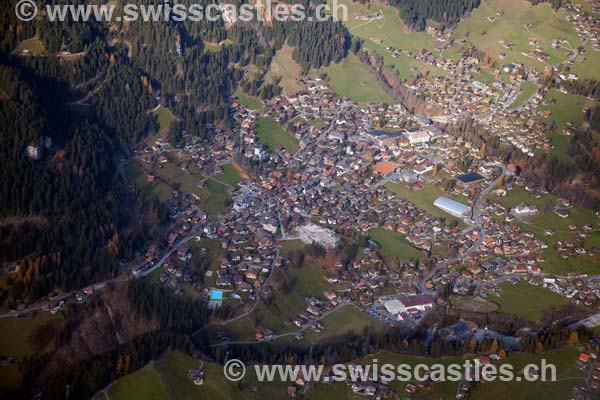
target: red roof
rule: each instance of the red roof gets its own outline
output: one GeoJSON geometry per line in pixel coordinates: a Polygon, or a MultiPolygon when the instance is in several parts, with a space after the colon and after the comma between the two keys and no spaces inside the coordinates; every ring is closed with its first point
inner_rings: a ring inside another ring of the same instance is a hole
{"type": "Polygon", "coordinates": [[[381,174],[386,175],[394,171],[399,167],[395,164],[391,162],[385,161],[375,166],[374,171],[381,174]]]}

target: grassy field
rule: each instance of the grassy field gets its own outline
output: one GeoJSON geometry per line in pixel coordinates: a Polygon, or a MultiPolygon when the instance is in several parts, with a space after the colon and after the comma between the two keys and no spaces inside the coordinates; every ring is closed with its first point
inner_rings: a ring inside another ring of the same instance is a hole
{"type": "Polygon", "coordinates": [[[323,293],[330,287],[324,279],[320,266],[307,264],[298,269],[289,268],[284,272],[275,271],[274,276],[279,285],[286,283],[291,286],[289,292],[285,293],[281,290],[281,286],[274,290],[272,306],[268,307],[263,303],[260,304],[256,313],[258,320],[260,320],[268,327],[279,333],[297,329],[290,321],[298,314],[301,313],[306,309],[308,305],[304,299],[309,296],[314,296],[323,300],[325,299],[323,293]]]}
{"type": "Polygon", "coordinates": [[[385,103],[391,103],[392,99],[380,86],[374,76],[364,69],[357,55],[351,53],[343,60],[337,64],[331,64],[327,67],[321,70],[327,74],[333,90],[339,95],[343,97],[347,97],[358,103],[363,104],[369,101],[379,101],[385,103]]]}
{"type": "Polygon", "coordinates": [[[375,241],[380,247],[383,254],[389,257],[396,257],[400,260],[416,259],[423,259],[425,256],[421,251],[408,242],[402,234],[383,228],[377,228],[369,230],[369,239],[375,241]]]}
{"type": "Polygon", "coordinates": [[[521,86],[521,91],[515,100],[510,106],[512,108],[520,107],[535,93],[537,89],[537,85],[533,83],[529,82],[524,82],[521,86]]]}
{"type": "MultiPolygon", "coordinates": [[[[252,366],[247,367],[247,373],[240,383],[232,383],[225,379],[220,365],[204,362],[202,368],[205,373],[204,385],[195,386],[187,376],[187,369],[200,367],[200,361],[180,352],[171,352],[151,365],[120,380],[109,389],[109,395],[112,400],[129,399],[229,399],[252,400],[285,398],[286,383],[278,382],[258,382],[252,366]]],[[[503,362],[512,364],[516,376],[522,376],[521,372],[528,363],[540,364],[542,358],[556,366],[557,382],[529,382],[525,381],[508,383],[499,381],[483,383],[474,388],[470,398],[498,400],[504,399],[559,398],[569,398],[573,386],[583,384],[586,373],[575,368],[574,363],[580,351],[574,348],[565,348],[560,350],[546,352],[539,355],[523,353],[510,353],[503,362]]],[[[463,364],[464,359],[459,357],[429,358],[402,355],[386,352],[379,352],[355,362],[362,365],[372,364],[377,358],[377,364],[408,365],[414,368],[418,364],[463,364]]],[[[319,383],[304,397],[309,400],[348,400],[356,398],[345,383],[327,384],[319,383]]],[[[457,386],[456,382],[447,381],[434,384],[430,391],[418,391],[412,396],[416,399],[454,398],[457,386]]],[[[392,381],[389,386],[398,394],[402,393],[406,382],[392,381]]]]}
{"type": "Polygon", "coordinates": [[[213,276],[205,278],[205,285],[209,287],[214,287],[216,280],[216,270],[220,267],[220,262],[223,252],[223,250],[220,245],[219,241],[210,239],[204,239],[200,241],[193,241],[189,246],[194,251],[198,251],[198,249],[205,248],[208,250],[212,259],[209,269],[213,271],[213,276]]]}
{"type": "Polygon", "coordinates": [[[149,168],[154,175],[160,178],[171,187],[179,187],[179,190],[189,194],[196,194],[200,196],[203,193],[202,188],[198,187],[198,183],[204,179],[203,175],[199,173],[192,173],[185,171],[174,162],[169,161],[161,164],[148,165],[147,163],[144,167],[149,168]]]}
{"type": "Polygon", "coordinates": [[[570,138],[562,133],[556,132],[549,132],[548,135],[550,139],[550,143],[552,146],[552,150],[548,154],[548,158],[555,158],[562,162],[567,163],[573,163],[574,161],[571,156],[567,152],[567,147],[569,143],[570,138]]]}
{"type": "Polygon", "coordinates": [[[575,49],[580,45],[580,41],[573,27],[565,18],[568,13],[564,10],[554,11],[549,3],[544,3],[533,6],[530,2],[523,0],[490,0],[484,2],[466,18],[460,22],[453,34],[454,39],[460,39],[466,37],[468,41],[487,53],[495,60],[501,63],[520,62],[543,71],[545,64],[530,57],[525,56],[520,53],[533,48],[529,44],[528,38],[537,39],[542,50],[550,56],[549,64],[554,65],[567,59],[567,50],[562,48],[556,49],[551,48],[552,40],[559,37],[567,40],[571,48],[575,49]],[[503,47],[499,41],[514,42],[514,48],[510,50],[503,47]],[[505,53],[506,57],[500,61],[500,53],[505,53]],[[495,17],[496,21],[490,22],[487,17],[495,17]]]}
{"type": "Polygon", "coordinates": [[[452,306],[465,311],[481,312],[483,313],[496,311],[500,307],[496,304],[478,296],[460,296],[452,295],[450,299],[452,306]]]}
{"type": "Polygon", "coordinates": [[[41,55],[44,51],[44,47],[42,42],[36,37],[27,39],[20,42],[16,47],[15,52],[19,53],[25,50],[29,50],[34,55],[41,55]]]}
{"type": "Polygon", "coordinates": [[[212,399],[225,398],[224,390],[228,389],[224,384],[221,370],[217,371],[217,367],[211,364],[207,364],[205,370],[207,377],[204,384],[200,386],[195,385],[187,376],[188,369],[193,368],[198,368],[201,363],[188,355],[180,352],[172,352],[165,357],[157,361],[155,365],[156,370],[160,373],[165,386],[171,398],[178,399],[194,399],[201,398],[212,399]],[[221,379],[217,378],[220,372],[221,379]]]}
{"type": "Polygon", "coordinates": [[[534,198],[521,186],[515,186],[513,189],[508,191],[506,196],[502,197],[498,197],[493,194],[489,194],[488,198],[499,203],[506,208],[513,208],[522,203],[524,203],[537,206],[541,211],[546,203],[550,203],[554,205],[558,200],[556,196],[549,194],[543,196],[539,199],[534,198]]]}
{"type": "Polygon", "coordinates": [[[579,256],[575,258],[564,259],[560,257],[558,253],[551,249],[546,249],[543,253],[546,259],[544,263],[540,265],[544,272],[564,275],[565,274],[575,272],[581,272],[591,274],[596,274],[600,273],[600,256],[592,257],[586,255],[584,256],[579,256]]]}
{"type": "MultiPolygon", "coordinates": [[[[329,384],[319,383],[315,385],[314,389],[309,392],[308,397],[307,395],[308,400],[348,400],[352,397],[346,384],[340,382],[333,384],[329,384]]],[[[362,396],[356,396],[356,398],[362,398],[362,396]]]]}
{"type": "MultiPolygon", "coordinates": [[[[338,0],[336,4],[344,4],[348,9],[348,21],[344,21],[344,25],[346,25],[352,34],[365,40],[377,39],[382,40],[384,45],[407,50],[415,51],[421,48],[425,48],[433,51],[435,48],[435,42],[433,37],[424,32],[410,31],[399,16],[399,12],[397,8],[388,5],[384,2],[375,0],[368,4],[363,4],[349,0],[338,0]],[[379,18],[371,21],[363,21],[357,18],[360,15],[379,15],[379,18]]],[[[333,6],[333,2],[329,2],[330,6],[333,6]]]]}
{"type": "Polygon", "coordinates": [[[203,203],[203,205],[209,215],[216,215],[225,213],[227,209],[227,204],[230,198],[227,186],[212,180],[206,180],[206,187],[208,191],[208,196],[203,203]]]}
{"type": "Polygon", "coordinates": [[[259,110],[263,108],[264,107],[260,100],[252,96],[246,94],[240,89],[242,88],[238,88],[235,93],[235,96],[237,96],[239,102],[244,105],[244,106],[250,110],[259,110]]]}
{"type": "Polygon", "coordinates": [[[592,103],[583,96],[563,93],[555,89],[550,89],[544,99],[551,99],[555,101],[555,103],[547,106],[541,106],[540,110],[548,110],[552,112],[550,116],[546,118],[547,122],[555,121],[559,131],[563,129],[569,121],[578,125],[581,123],[583,115],[583,109],[592,103]]]}
{"type": "Polygon", "coordinates": [[[509,399],[525,400],[530,399],[564,399],[571,398],[573,386],[582,386],[587,373],[576,368],[574,364],[579,352],[576,348],[565,348],[559,350],[547,352],[540,355],[521,353],[510,353],[503,362],[511,364],[518,375],[517,371],[522,371],[527,364],[533,363],[540,365],[541,359],[546,359],[547,362],[556,366],[557,376],[557,382],[546,381],[528,382],[524,379],[516,382],[504,383],[499,381],[486,383],[478,386],[469,398],[474,400],[509,399]]]}
{"type": "MultiPolygon", "coordinates": [[[[353,36],[363,39],[365,47],[384,56],[385,65],[394,65],[402,78],[410,79],[414,72],[418,71],[424,74],[428,72],[433,75],[441,76],[445,75],[445,71],[403,55],[394,59],[384,47],[388,46],[398,49],[404,49],[414,52],[419,49],[424,48],[435,51],[435,41],[428,33],[409,30],[399,16],[399,12],[396,8],[379,1],[375,1],[365,4],[348,0],[343,0],[336,3],[346,5],[348,9],[348,20],[343,22],[353,36]],[[372,21],[363,21],[358,19],[359,15],[367,15],[380,16],[372,21]]],[[[334,2],[330,1],[331,7],[334,2]]]]}
{"type": "Polygon", "coordinates": [[[313,119],[309,121],[305,120],[302,116],[296,116],[287,123],[290,124],[290,125],[294,123],[299,121],[313,127],[321,127],[327,125],[322,119],[318,117],[313,119]]]}
{"type": "Polygon", "coordinates": [[[321,320],[326,329],[318,333],[310,329],[305,331],[305,339],[311,342],[318,341],[333,336],[345,334],[346,332],[353,331],[356,333],[362,333],[364,328],[368,326],[379,328],[383,326],[380,321],[372,318],[366,313],[361,311],[355,307],[350,305],[334,312],[321,320]]]}
{"type": "Polygon", "coordinates": [[[172,123],[176,121],[176,119],[172,112],[168,108],[160,106],[154,113],[158,120],[159,126],[159,133],[165,133],[169,131],[172,123]]]}
{"type": "Polygon", "coordinates": [[[286,44],[284,44],[281,49],[277,51],[271,63],[265,78],[269,81],[273,81],[277,78],[281,78],[280,84],[283,88],[285,92],[289,92],[293,93],[299,91],[302,87],[294,80],[301,75],[301,67],[292,57],[294,48],[286,44]]]}
{"type": "Polygon", "coordinates": [[[124,166],[124,172],[128,182],[141,188],[148,196],[157,198],[161,201],[165,201],[169,199],[171,195],[171,188],[166,184],[160,181],[157,181],[150,183],[147,179],[148,174],[135,162],[130,162],[124,166]]]}
{"type": "Polygon", "coordinates": [[[223,173],[219,175],[215,176],[215,178],[222,182],[226,183],[233,186],[237,185],[237,184],[243,180],[240,174],[236,168],[230,164],[226,164],[221,167],[223,171],[223,173]]]}
{"type": "Polygon", "coordinates": [[[64,323],[64,320],[60,314],[54,316],[45,311],[39,311],[26,317],[18,318],[8,318],[0,319],[0,356],[11,357],[19,359],[28,356],[38,355],[44,352],[48,345],[56,338],[64,323]]]}
{"type": "MultiPolygon", "coordinates": [[[[48,312],[39,312],[34,315],[27,318],[8,318],[0,320],[0,357],[13,357],[20,360],[24,357],[38,355],[42,354],[50,343],[55,339],[59,329],[62,325],[63,321],[62,317],[58,316],[54,317],[48,312]]],[[[0,394],[5,390],[12,390],[18,388],[22,375],[16,362],[6,366],[0,366],[0,394]]]]}
{"type": "Polygon", "coordinates": [[[111,400],[164,400],[173,398],[169,394],[159,373],[151,366],[149,365],[141,369],[120,379],[108,389],[108,393],[111,400]]]}
{"type": "Polygon", "coordinates": [[[600,51],[596,51],[590,46],[584,46],[585,51],[584,60],[576,63],[572,66],[571,71],[577,74],[582,78],[588,78],[598,80],[600,79],[600,68],[597,66],[600,65],[600,51]]]}
{"type": "Polygon", "coordinates": [[[541,287],[531,285],[523,281],[521,281],[514,285],[508,282],[504,282],[500,284],[501,292],[498,296],[491,297],[490,300],[496,303],[500,306],[500,311],[510,314],[514,314],[521,318],[532,321],[538,320],[543,312],[551,307],[565,305],[568,301],[566,298],[541,287]]]}
{"type": "Polygon", "coordinates": [[[300,240],[289,240],[281,242],[280,249],[280,253],[283,257],[287,255],[293,251],[298,250],[302,250],[304,247],[304,243],[300,240]]]}
{"type": "Polygon", "coordinates": [[[286,384],[279,382],[257,382],[253,368],[248,368],[246,376],[239,384],[227,381],[223,374],[223,366],[203,361],[202,366],[205,376],[204,385],[195,385],[187,376],[188,369],[201,367],[201,362],[184,353],[176,351],[168,354],[162,358],[138,371],[123,378],[109,389],[109,395],[111,400],[147,399],[152,400],[172,399],[181,400],[202,399],[227,400],[231,399],[252,400],[284,398],[286,388],[286,384]],[[249,386],[256,385],[258,389],[255,393],[249,386]]]}
{"type": "MultiPolygon", "coordinates": [[[[394,183],[387,183],[386,188],[395,193],[401,197],[406,199],[413,203],[418,207],[424,210],[433,216],[446,218],[447,221],[451,220],[455,220],[459,222],[459,226],[465,226],[464,222],[459,220],[451,215],[446,213],[432,204],[438,197],[443,196],[453,198],[454,196],[444,192],[432,185],[427,184],[421,190],[412,190],[400,184],[394,183]]],[[[468,205],[466,199],[455,198],[456,200],[468,205]]]]}
{"type": "Polygon", "coordinates": [[[225,40],[219,43],[213,42],[203,41],[204,47],[205,52],[217,52],[221,51],[223,47],[226,47],[232,44],[232,43],[229,39],[225,39],[225,40]]]}
{"type": "Polygon", "coordinates": [[[299,149],[299,142],[295,137],[288,133],[279,125],[271,119],[263,117],[258,117],[256,123],[256,136],[260,142],[268,147],[273,151],[283,146],[288,152],[293,153],[299,149]]]}

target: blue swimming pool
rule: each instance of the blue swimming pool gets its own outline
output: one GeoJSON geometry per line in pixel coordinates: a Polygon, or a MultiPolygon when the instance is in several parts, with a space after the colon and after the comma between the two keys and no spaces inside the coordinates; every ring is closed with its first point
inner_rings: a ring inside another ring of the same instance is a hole
{"type": "Polygon", "coordinates": [[[223,291],[219,290],[215,290],[213,289],[211,290],[210,291],[210,299],[213,300],[222,300],[223,298],[223,291]]]}

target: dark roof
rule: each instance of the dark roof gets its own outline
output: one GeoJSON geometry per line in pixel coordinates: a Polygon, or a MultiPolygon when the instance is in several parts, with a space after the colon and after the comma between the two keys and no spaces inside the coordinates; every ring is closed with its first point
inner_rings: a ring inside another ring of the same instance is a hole
{"type": "Polygon", "coordinates": [[[411,296],[406,296],[399,298],[399,299],[406,308],[412,307],[425,304],[430,304],[434,301],[433,300],[432,296],[425,294],[419,294],[411,296]]]}
{"type": "Polygon", "coordinates": [[[403,134],[399,131],[388,131],[376,129],[372,131],[372,135],[376,137],[384,136],[389,137],[395,137],[400,136],[403,134]]]}
{"type": "Polygon", "coordinates": [[[461,175],[457,177],[457,179],[464,183],[469,183],[477,181],[484,179],[484,178],[481,174],[474,172],[476,173],[470,173],[461,175]]]}

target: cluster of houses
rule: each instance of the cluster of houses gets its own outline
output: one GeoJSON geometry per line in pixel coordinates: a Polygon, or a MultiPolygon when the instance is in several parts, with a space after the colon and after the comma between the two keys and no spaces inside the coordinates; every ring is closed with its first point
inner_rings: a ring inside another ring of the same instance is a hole
{"type": "MultiPolygon", "coordinates": [[[[442,51],[450,46],[450,32],[443,33],[431,27],[427,30],[438,42],[436,52],[425,49],[414,51],[385,47],[392,57],[407,56],[432,67],[448,72],[447,76],[418,76],[406,86],[420,97],[426,100],[429,112],[440,122],[459,122],[467,112],[478,122],[498,135],[501,141],[512,144],[531,157],[538,151],[549,152],[552,148],[547,132],[547,124],[544,119],[551,120],[551,112],[537,109],[542,105],[545,91],[539,90],[521,104],[514,104],[522,88],[522,82],[528,81],[536,84],[541,72],[538,69],[514,62],[496,68],[492,71],[497,78],[492,82],[484,83],[476,79],[481,70],[481,59],[465,53],[460,54],[458,60],[449,59],[442,56],[442,51]],[[510,80],[506,82],[500,77],[502,72],[509,75],[510,80]],[[531,118],[532,114],[539,118],[531,118]]],[[[594,49],[599,50],[600,26],[596,17],[583,11],[580,5],[569,4],[564,6],[568,12],[567,20],[574,26],[582,41],[587,43],[594,49]]],[[[522,54],[547,65],[550,57],[541,47],[540,41],[535,38],[529,38],[530,49],[523,50],[522,54]]],[[[566,64],[567,69],[574,62],[570,56],[563,64],[551,67],[562,81],[578,80],[579,76],[569,71],[563,71],[566,64]]],[[[564,48],[571,55],[576,51],[566,39],[558,37],[551,42],[552,49],[564,48]]],[[[501,45],[510,50],[514,49],[514,43],[501,41],[501,45]]],[[[454,41],[458,45],[465,45],[465,38],[454,41]]]]}
{"type": "Polygon", "coordinates": [[[537,77],[537,71],[531,68],[516,68],[509,70],[510,80],[507,84],[500,77],[500,67],[493,71],[498,78],[489,84],[476,80],[481,68],[479,59],[465,54],[460,55],[458,61],[451,60],[426,49],[419,49],[412,57],[430,66],[436,67],[447,72],[446,76],[432,76],[422,77],[407,85],[413,92],[423,98],[431,107],[432,112],[441,113],[445,118],[437,118],[444,122],[458,121],[467,113],[472,114],[475,119],[488,119],[490,115],[507,108],[515,99],[520,91],[521,82],[537,77]]]}
{"type": "Polygon", "coordinates": [[[304,313],[296,316],[293,321],[296,326],[300,328],[308,327],[317,333],[322,331],[325,329],[325,325],[319,320],[325,313],[330,312],[341,305],[345,304],[348,301],[344,299],[337,299],[337,294],[334,290],[330,289],[325,294],[329,301],[322,301],[315,297],[310,297],[306,299],[307,303],[307,307],[304,313]]]}
{"type": "MultiPolygon", "coordinates": [[[[566,16],[567,20],[573,24],[582,42],[588,42],[595,51],[600,51],[600,26],[597,17],[583,10],[581,4],[571,4],[569,3],[564,6],[570,13],[566,16]]],[[[593,11],[596,15],[600,10],[600,5],[597,0],[591,0],[593,11]]]]}
{"type": "MultiPolygon", "coordinates": [[[[217,128],[209,143],[185,135],[183,147],[167,150],[186,160],[187,166],[218,174],[221,164],[230,160],[234,151],[249,159],[261,159],[260,174],[230,189],[232,201],[228,211],[215,219],[208,216],[194,196],[178,192],[166,203],[175,222],[165,246],[151,245],[133,273],[142,273],[159,260],[162,247],[170,248],[187,236],[217,241],[220,249],[216,268],[211,267],[202,280],[188,269],[191,251],[181,245],[166,261],[160,281],[181,292],[181,284],[217,287],[245,300],[268,295],[272,289],[268,282],[273,270],[288,261],[278,255],[277,242],[308,236],[328,248],[337,245],[336,235],[359,231],[366,234],[375,227],[397,232],[425,256],[440,248],[451,249],[452,254],[432,253],[440,257],[459,257],[460,261],[441,269],[425,286],[427,290],[437,290],[450,283],[456,294],[478,293],[485,297],[498,290],[499,282],[525,279],[587,304],[598,296],[595,286],[566,277],[550,284],[542,270],[547,246],[543,239],[529,232],[514,221],[530,218],[541,211],[526,203],[508,210],[495,200],[481,199],[478,209],[485,235],[481,238],[478,230],[465,227],[450,208],[439,207],[448,216],[434,215],[390,189],[388,183],[402,190],[419,190],[429,185],[444,191],[448,200],[461,204],[461,217],[470,214],[474,193],[480,192],[492,182],[503,168],[498,160],[483,162],[481,149],[436,127],[430,119],[410,114],[401,104],[387,105],[371,102],[362,107],[332,92],[325,81],[317,78],[300,80],[306,90],[274,97],[260,112],[248,110],[234,99],[232,104],[234,140],[217,128]],[[269,118],[288,129],[286,134],[294,135],[301,145],[295,155],[282,149],[268,149],[255,137],[255,124],[258,117],[269,118]],[[475,251],[466,251],[480,242],[475,251]],[[464,159],[474,160],[465,167],[464,159]]],[[[429,272],[428,265],[406,256],[390,268],[375,247],[369,246],[347,265],[337,262],[325,274],[331,288],[327,303],[309,304],[306,312],[293,320],[296,325],[321,330],[323,326],[316,318],[340,301],[336,293],[352,292],[360,307],[380,319],[394,323],[411,316],[411,312],[391,313],[377,300],[390,285],[398,294],[429,272]]],[[[153,148],[143,150],[149,162],[159,163],[167,144],[157,141],[153,148]]],[[[578,243],[561,243],[561,254],[571,258],[582,252],[578,243]]],[[[512,188],[512,181],[496,191],[501,195],[512,188]]],[[[541,128],[536,124],[514,135],[524,138],[523,132],[541,128]]],[[[530,104],[544,97],[537,92],[530,104]]],[[[541,144],[527,141],[523,145],[530,146],[541,144]]],[[[256,332],[265,337],[264,329],[256,332]]]]}
{"type": "MultiPolygon", "coordinates": [[[[310,96],[301,94],[277,97],[268,108],[270,115],[283,123],[300,116],[306,120],[314,119],[315,105],[322,93],[327,100],[317,114],[334,129],[308,127],[303,121],[296,124],[304,151],[292,157],[275,159],[275,163],[299,171],[288,175],[282,183],[283,174],[276,168],[259,178],[263,187],[278,197],[285,225],[306,219],[342,232],[349,229],[367,232],[377,226],[402,233],[410,243],[426,252],[435,245],[450,244],[459,256],[481,238],[482,243],[479,249],[473,252],[455,268],[450,268],[427,285],[432,288],[450,282],[456,282],[455,291],[466,294],[471,286],[487,294],[497,290],[497,283],[507,279],[543,275],[544,250],[549,248],[544,241],[512,222],[536,215],[539,211],[535,206],[524,204],[509,210],[498,203],[484,199],[480,206],[487,237],[480,238],[476,231],[460,231],[382,186],[376,186],[378,180],[388,177],[412,189],[431,181],[435,164],[442,164],[445,171],[457,178],[457,185],[449,190],[449,194],[471,198],[473,191],[478,192],[488,185],[499,169],[495,163],[479,163],[480,167],[469,174],[462,174],[459,161],[467,157],[480,160],[480,150],[463,141],[438,130],[421,119],[419,128],[383,130],[373,128],[373,115],[379,112],[389,112],[390,108],[371,104],[364,108],[351,107],[340,119],[340,108],[349,108],[348,100],[338,100],[324,88],[324,82],[315,82],[310,96]],[[364,218],[365,211],[371,211],[376,217],[364,218]],[[506,220],[498,219],[498,215],[504,215],[506,220]],[[416,134],[415,140],[411,140],[411,134],[416,134]]],[[[372,305],[379,289],[398,278],[377,259],[364,254],[365,264],[352,264],[360,274],[352,276],[348,270],[341,270],[332,277],[338,287],[361,291],[360,304],[372,305]]],[[[563,293],[568,297],[575,292],[567,284],[563,293]]],[[[581,253],[576,245],[569,257],[581,253]]],[[[417,274],[426,272],[421,267],[417,274]]]]}
{"type": "MultiPolygon", "coordinates": [[[[600,389],[600,353],[597,351],[600,340],[597,335],[591,338],[589,342],[584,347],[584,351],[580,353],[575,363],[576,368],[589,373],[587,380],[591,389],[595,391],[600,389]]],[[[581,394],[588,394],[585,392],[581,394]]]]}

